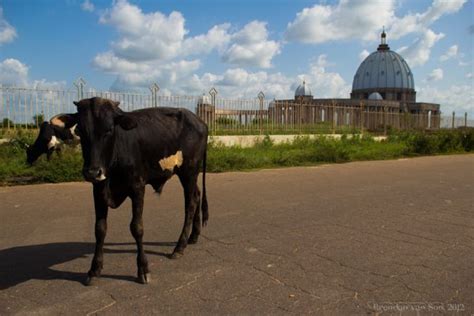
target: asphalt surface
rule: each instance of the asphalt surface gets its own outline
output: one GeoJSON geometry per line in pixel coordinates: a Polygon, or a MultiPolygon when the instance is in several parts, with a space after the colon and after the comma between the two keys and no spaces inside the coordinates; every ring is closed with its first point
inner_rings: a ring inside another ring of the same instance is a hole
{"type": "Polygon", "coordinates": [[[428,315],[434,314],[473,315],[474,308],[474,155],[459,155],[343,164],[208,175],[208,196],[210,207],[210,221],[197,245],[189,245],[183,257],[177,260],[168,259],[180,232],[184,216],[182,191],[176,178],[167,183],[160,198],[148,187],[145,204],[145,245],[153,281],[147,285],[136,284],[135,245],[128,228],[131,215],[129,202],[109,213],[103,276],[95,286],[82,285],[94,251],[92,194],[90,183],[51,184],[0,188],[0,314],[72,315],[189,314],[322,314],[355,315],[379,314],[428,315]]]}

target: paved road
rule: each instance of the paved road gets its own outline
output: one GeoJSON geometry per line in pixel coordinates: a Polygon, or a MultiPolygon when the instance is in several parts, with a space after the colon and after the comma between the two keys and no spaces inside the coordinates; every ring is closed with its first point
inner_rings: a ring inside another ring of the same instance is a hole
{"type": "Polygon", "coordinates": [[[178,237],[183,219],[182,191],[175,178],[166,186],[161,198],[148,189],[145,205],[145,241],[153,279],[150,285],[135,284],[135,247],[128,229],[130,203],[110,212],[103,277],[96,286],[86,287],[81,283],[89,266],[93,250],[93,216],[90,184],[76,183],[0,188],[0,315],[17,314],[132,314],[299,314],[304,313],[365,315],[382,311],[397,312],[396,308],[412,315],[417,308],[424,315],[440,312],[458,315],[474,313],[474,154],[332,165],[209,175],[210,222],[198,244],[187,248],[185,256],[178,260],[170,260],[165,255],[171,252],[178,237]]]}

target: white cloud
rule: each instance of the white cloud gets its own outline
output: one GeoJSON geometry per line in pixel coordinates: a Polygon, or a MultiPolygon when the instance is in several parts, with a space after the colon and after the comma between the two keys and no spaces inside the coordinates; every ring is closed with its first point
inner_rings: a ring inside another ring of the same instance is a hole
{"type": "Polygon", "coordinates": [[[398,51],[407,61],[410,66],[413,67],[423,65],[430,59],[431,49],[435,43],[444,37],[443,33],[436,34],[431,29],[426,29],[421,36],[416,39],[410,46],[401,47],[398,51]]]}
{"type": "Polygon", "coordinates": [[[227,44],[229,43],[231,36],[228,31],[231,25],[225,22],[224,24],[216,25],[211,28],[206,34],[200,35],[190,38],[185,39],[183,43],[183,50],[182,55],[186,55],[207,54],[216,49],[222,51],[227,44]]]}
{"type": "MultiPolygon", "coordinates": [[[[140,86],[147,89],[151,80],[157,81],[163,88],[159,93],[195,95],[208,92],[211,87],[215,87],[221,97],[230,98],[255,98],[259,92],[263,91],[267,99],[278,98],[293,98],[295,89],[304,79],[311,88],[315,97],[321,98],[340,97],[348,97],[351,88],[338,73],[326,70],[332,66],[325,55],[319,55],[314,62],[310,64],[309,71],[293,77],[286,76],[279,72],[275,73],[269,73],[265,71],[248,71],[242,68],[230,68],[220,74],[206,73],[200,76],[194,73],[199,66],[197,61],[178,64],[173,63],[166,66],[161,65],[157,66],[152,63],[141,71],[129,72],[124,75],[120,75],[114,84],[112,89],[119,90],[140,86]]],[[[136,67],[125,64],[124,68],[136,67]]],[[[111,62],[119,62],[114,60],[111,62]]]]}
{"type": "Polygon", "coordinates": [[[389,29],[390,36],[395,39],[397,39],[411,33],[417,33],[421,32],[444,15],[455,13],[460,10],[467,0],[434,0],[431,6],[423,13],[410,13],[403,17],[394,19],[389,29]]]}
{"type": "Polygon", "coordinates": [[[181,13],[177,12],[173,12],[168,16],[159,12],[147,13],[143,13],[139,7],[130,4],[124,0],[118,0],[111,8],[106,10],[100,17],[100,22],[112,26],[119,32],[120,38],[112,43],[112,48],[115,55],[132,61],[147,61],[159,59],[171,59],[178,55],[182,42],[187,31],[184,27],[185,20],[181,13]]]}
{"type": "Polygon", "coordinates": [[[167,84],[173,85],[172,89],[177,90],[180,84],[187,84],[193,89],[199,86],[199,77],[192,74],[201,66],[200,58],[214,51],[218,53],[223,61],[236,66],[254,66],[264,68],[271,67],[272,58],[280,52],[280,43],[269,39],[266,23],[259,21],[253,21],[247,24],[240,30],[231,33],[231,25],[227,23],[216,25],[209,29],[207,33],[199,34],[193,37],[187,37],[188,31],[185,27],[185,17],[179,12],[172,12],[168,16],[158,11],[147,13],[143,12],[138,6],[131,4],[125,0],[118,0],[100,16],[100,23],[111,26],[118,32],[118,38],[111,43],[108,51],[97,54],[93,60],[93,65],[104,72],[118,75],[117,79],[113,85],[113,89],[126,89],[130,87],[147,87],[153,82],[158,82],[165,90],[167,84]],[[192,55],[193,59],[189,60],[192,55]]]}
{"type": "Polygon", "coordinates": [[[231,98],[255,98],[261,90],[264,92],[267,98],[271,98],[275,97],[280,98],[288,97],[291,93],[291,80],[280,73],[276,73],[270,74],[264,71],[250,72],[240,68],[236,68],[232,69],[228,69],[223,75],[217,75],[207,74],[203,76],[208,78],[203,78],[204,83],[216,87],[220,95],[231,98]],[[208,82],[204,79],[213,79],[212,81],[208,82]]]}
{"type": "MultiPolygon", "coordinates": [[[[411,66],[423,65],[429,58],[431,49],[436,41],[443,36],[428,29],[430,26],[444,15],[451,14],[459,11],[468,0],[434,0],[427,9],[419,13],[410,12],[403,16],[396,16],[395,12],[397,4],[395,0],[378,0],[358,1],[340,0],[335,5],[329,5],[324,2],[305,9],[299,12],[294,20],[288,24],[285,36],[287,40],[308,43],[319,43],[346,40],[359,40],[370,41],[378,39],[381,26],[386,25],[389,38],[397,39],[410,34],[419,34],[419,40],[409,47],[403,47],[400,51],[406,51],[412,61],[411,66]]],[[[362,60],[366,52],[362,52],[359,56],[362,60]]]]}
{"type": "Polygon", "coordinates": [[[320,55],[316,61],[310,65],[310,73],[299,75],[300,81],[305,80],[311,89],[314,97],[319,98],[342,97],[348,98],[351,88],[339,74],[334,72],[329,72],[325,69],[331,65],[327,60],[327,55],[320,55]]]}
{"type": "Polygon", "coordinates": [[[8,22],[3,16],[3,10],[1,6],[0,8],[0,46],[1,46],[6,43],[8,43],[14,40],[17,36],[17,34],[15,28],[11,26],[8,22]]]}
{"type": "Polygon", "coordinates": [[[7,86],[26,87],[46,89],[63,89],[66,85],[65,81],[57,82],[52,82],[45,79],[31,81],[29,77],[29,66],[16,59],[11,58],[3,60],[0,64],[0,84],[7,86]]]}
{"type": "Polygon", "coordinates": [[[231,36],[232,43],[223,54],[222,57],[225,62],[232,64],[247,66],[257,66],[263,68],[267,68],[271,67],[271,61],[274,56],[280,53],[280,43],[268,39],[268,33],[265,22],[257,21],[252,21],[246,25],[239,31],[235,33],[231,36]]]}
{"type": "Polygon", "coordinates": [[[150,67],[148,63],[141,63],[134,61],[130,61],[124,58],[117,57],[113,52],[109,51],[107,52],[99,54],[94,57],[93,63],[102,70],[108,73],[117,74],[123,73],[138,72],[144,72],[148,71],[150,67]]]}
{"type": "Polygon", "coordinates": [[[465,77],[468,79],[472,79],[473,78],[473,74],[474,73],[471,72],[467,73],[465,77]]]}
{"type": "Polygon", "coordinates": [[[472,85],[453,85],[444,89],[437,87],[426,86],[418,89],[417,94],[417,99],[426,102],[441,103],[441,109],[443,113],[450,113],[453,111],[460,113],[468,112],[470,116],[474,115],[474,89],[472,89],[472,85]]]}
{"type": "Polygon", "coordinates": [[[178,87],[187,82],[187,80],[200,66],[200,60],[179,60],[181,61],[165,62],[167,63],[158,62],[142,63],[132,66],[139,70],[118,73],[118,77],[112,86],[112,90],[126,90],[131,87],[140,88],[146,88],[153,82],[158,82],[161,86],[170,88],[176,91],[178,87]]]}
{"type": "Polygon", "coordinates": [[[446,61],[452,58],[455,58],[458,54],[458,47],[457,45],[453,45],[440,57],[440,61],[446,61]]]}
{"type": "Polygon", "coordinates": [[[379,1],[381,0],[356,1],[340,0],[337,5],[329,5],[317,4],[310,8],[306,8],[297,14],[296,19],[288,24],[286,34],[286,38],[291,41],[297,41],[307,43],[319,43],[330,41],[353,39],[373,40],[378,38],[381,26],[390,24],[394,17],[395,1],[391,0],[379,1]],[[370,14],[373,12],[377,12],[377,14],[370,14]]]}
{"type": "Polygon", "coordinates": [[[95,7],[93,3],[89,0],[85,0],[81,5],[81,9],[88,12],[93,12],[95,9],[95,7]]]}
{"type": "Polygon", "coordinates": [[[10,58],[3,60],[0,64],[0,84],[6,85],[19,86],[23,87],[28,85],[28,70],[29,70],[28,66],[20,62],[19,60],[10,58]]]}
{"type": "Polygon", "coordinates": [[[66,82],[64,81],[49,81],[45,79],[40,79],[42,80],[35,80],[29,83],[29,86],[34,89],[49,90],[65,90],[66,86],[66,82]]]}
{"type": "Polygon", "coordinates": [[[168,16],[158,11],[150,13],[144,13],[138,6],[130,4],[125,0],[118,0],[111,8],[106,10],[100,17],[100,23],[113,26],[119,32],[119,39],[111,43],[112,52],[115,56],[132,62],[159,60],[169,60],[194,55],[207,54],[216,49],[221,53],[223,60],[232,64],[241,65],[253,65],[266,68],[271,66],[271,60],[280,50],[280,44],[274,41],[268,40],[268,33],[265,22],[253,21],[245,25],[243,29],[233,34],[229,32],[230,24],[226,23],[214,26],[205,34],[186,38],[188,31],[185,27],[185,19],[180,12],[172,12],[168,16]]]}
{"type": "Polygon", "coordinates": [[[428,75],[427,80],[430,81],[438,81],[442,79],[443,79],[443,70],[440,68],[436,68],[428,75]]]}
{"type": "Polygon", "coordinates": [[[442,15],[455,13],[461,9],[463,5],[468,1],[466,0],[434,0],[431,6],[426,12],[421,15],[421,20],[426,26],[428,23],[432,23],[439,19],[442,15]]]}
{"type": "Polygon", "coordinates": [[[359,60],[362,62],[367,57],[371,54],[370,53],[368,50],[365,49],[359,53],[359,60]]]}

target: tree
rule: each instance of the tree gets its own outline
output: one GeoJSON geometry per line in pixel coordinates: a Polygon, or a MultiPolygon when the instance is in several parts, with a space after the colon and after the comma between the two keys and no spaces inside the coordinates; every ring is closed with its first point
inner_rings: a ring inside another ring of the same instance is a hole
{"type": "Polygon", "coordinates": [[[44,114],[42,113],[38,114],[37,114],[32,117],[33,120],[33,124],[37,126],[38,126],[42,123],[44,122],[44,114]]]}
{"type": "Polygon", "coordinates": [[[11,119],[5,118],[2,121],[2,127],[4,128],[13,127],[13,121],[9,120],[11,119]]]}

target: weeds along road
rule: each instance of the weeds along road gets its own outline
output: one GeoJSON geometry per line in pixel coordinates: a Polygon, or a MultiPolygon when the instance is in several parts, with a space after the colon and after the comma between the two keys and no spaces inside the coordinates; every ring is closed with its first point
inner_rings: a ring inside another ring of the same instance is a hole
{"type": "Polygon", "coordinates": [[[438,312],[463,315],[474,313],[474,155],[459,155],[330,165],[208,175],[208,196],[210,207],[210,221],[197,245],[190,245],[180,260],[169,260],[165,255],[170,253],[179,235],[184,216],[182,191],[176,178],[169,182],[159,198],[148,187],[145,204],[145,245],[152,274],[152,283],[145,286],[133,282],[136,273],[134,240],[129,232],[130,202],[109,213],[103,277],[96,286],[87,287],[82,284],[94,250],[94,217],[90,183],[74,183],[0,188],[0,315],[17,314],[53,314],[84,315],[97,313],[114,315],[131,314],[281,314],[322,313],[367,315],[385,310],[394,313],[418,309],[422,315],[438,312]]]}

